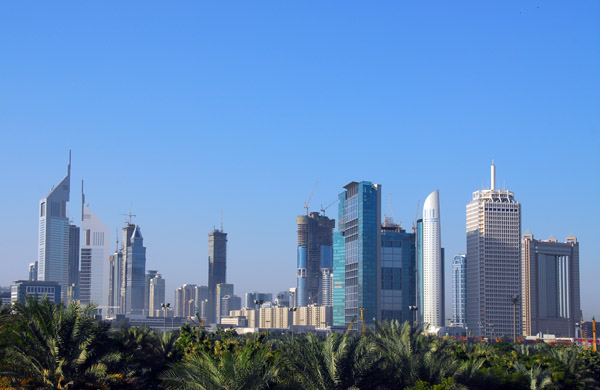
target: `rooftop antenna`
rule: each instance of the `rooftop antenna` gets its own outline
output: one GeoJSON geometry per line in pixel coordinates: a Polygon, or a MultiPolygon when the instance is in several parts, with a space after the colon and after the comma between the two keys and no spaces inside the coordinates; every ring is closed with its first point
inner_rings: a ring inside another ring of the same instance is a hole
{"type": "Polygon", "coordinates": [[[420,204],[420,200],[418,200],[418,202],[416,210],[415,220],[413,221],[413,225],[412,227],[413,233],[416,233],[416,225],[418,218],[418,213],[420,204]]]}
{"type": "Polygon", "coordinates": [[[71,169],[71,150],[69,150],[69,156],[68,171],[68,175],[70,175],[71,169]]]}
{"type": "Polygon", "coordinates": [[[120,228],[116,227],[116,248],[115,252],[118,252],[119,248],[118,246],[119,240],[118,229],[120,228]]]}
{"type": "Polygon", "coordinates": [[[396,217],[395,213],[391,205],[391,193],[389,193],[388,203],[387,205],[391,212],[394,219],[394,223],[399,223],[396,221],[398,221],[396,217]]]}
{"type": "Polygon", "coordinates": [[[492,160],[491,169],[491,190],[495,190],[495,169],[494,160],[492,160]]]}
{"type": "Polygon", "coordinates": [[[223,210],[221,210],[221,227],[220,231],[223,232],[223,210]]]}
{"type": "Polygon", "coordinates": [[[130,225],[131,225],[132,217],[137,217],[137,215],[133,214],[132,213],[132,203],[130,203],[130,207],[129,212],[128,214],[122,214],[120,215],[128,216],[128,220],[126,222],[130,225]]]}
{"type": "Polygon", "coordinates": [[[85,202],[84,187],[84,181],[82,178],[81,187],[82,204],[81,209],[81,221],[84,221],[84,206],[85,202]]]}
{"type": "Polygon", "coordinates": [[[318,182],[317,180],[310,195],[307,201],[304,202],[304,207],[306,210],[306,215],[310,214],[309,213],[309,205],[313,195],[316,189],[318,182]]]}

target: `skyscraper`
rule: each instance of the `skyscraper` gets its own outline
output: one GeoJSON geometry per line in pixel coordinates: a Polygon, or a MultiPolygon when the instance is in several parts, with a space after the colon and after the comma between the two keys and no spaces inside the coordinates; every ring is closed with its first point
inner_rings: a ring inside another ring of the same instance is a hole
{"type": "Polygon", "coordinates": [[[329,285],[328,280],[332,270],[332,236],[336,221],[316,212],[311,212],[307,215],[303,215],[297,216],[297,235],[298,239],[297,256],[297,306],[305,306],[314,302],[318,303],[323,301],[323,286],[326,290],[329,285]]]}
{"type": "Polygon", "coordinates": [[[464,327],[466,323],[466,255],[461,254],[455,256],[453,260],[452,269],[453,306],[453,326],[464,327]]]}
{"type": "Polygon", "coordinates": [[[440,327],[444,326],[444,292],[443,255],[441,245],[440,211],[439,198],[439,191],[437,190],[429,194],[424,203],[423,210],[423,302],[422,310],[423,316],[423,322],[429,326],[431,330],[435,330],[440,327]]]}
{"type": "Polygon", "coordinates": [[[559,243],[553,236],[548,240],[535,240],[532,233],[525,233],[522,239],[522,278],[523,334],[527,336],[533,336],[539,333],[553,334],[558,337],[575,337],[575,323],[580,321],[581,310],[580,302],[579,263],[579,245],[575,236],[568,236],[565,243],[559,243]]]}
{"type": "MultiPolygon", "coordinates": [[[[381,316],[381,302],[380,298],[381,274],[380,248],[381,244],[381,185],[364,182],[350,182],[344,187],[347,190],[339,194],[339,222],[338,229],[342,236],[344,252],[343,251],[344,263],[340,259],[343,253],[340,253],[341,241],[336,246],[336,250],[334,266],[334,304],[341,304],[340,299],[335,297],[340,293],[337,282],[343,273],[344,277],[344,326],[348,326],[352,321],[360,317],[362,308],[365,322],[372,323],[373,319],[379,320],[381,316]]],[[[339,308],[335,308],[333,313],[338,313],[339,308]]]]}
{"type": "Polygon", "coordinates": [[[333,285],[332,289],[333,305],[333,326],[345,326],[345,240],[342,232],[338,231],[333,233],[333,285]]]}
{"type": "Polygon", "coordinates": [[[125,298],[125,303],[126,313],[135,314],[144,314],[145,304],[145,282],[146,260],[146,249],[143,245],[143,238],[139,225],[134,225],[132,230],[132,225],[128,224],[124,229],[124,235],[129,236],[124,249],[126,269],[125,298]],[[128,233],[131,229],[131,234],[128,233]]]}
{"type": "Polygon", "coordinates": [[[117,248],[113,254],[109,258],[109,280],[108,303],[108,309],[107,314],[113,318],[116,314],[124,314],[124,308],[122,298],[122,294],[121,284],[124,279],[122,265],[123,267],[123,255],[122,250],[119,250],[118,245],[118,239],[117,242],[117,248]]]}
{"type": "Polygon", "coordinates": [[[73,224],[69,224],[69,239],[68,278],[68,290],[73,292],[72,296],[68,297],[68,301],[79,299],[80,271],[80,228],[73,224]]]}
{"type": "Polygon", "coordinates": [[[416,264],[415,233],[408,233],[390,218],[386,218],[381,228],[381,320],[413,321],[409,307],[416,304],[416,264]]]}
{"type": "Polygon", "coordinates": [[[165,279],[162,278],[161,274],[156,273],[149,281],[149,302],[148,315],[154,317],[159,317],[163,316],[161,306],[165,301],[165,279]]]}
{"type": "Polygon", "coordinates": [[[227,248],[227,233],[223,233],[222,227],[220,231],[216,229],[208,235],[209,237],[209,254],[208,259],[209,263],[208,278],[208,292],[209,296],[208,301],[208,311],[207,315],[209,323],[217,323],[217,313],[216,309],[217,305],[217,301],[216,288],[217,284],[226,282],[226,270],[227,248]]]}
{"type": "MultiPolygon", "coordinates": [[[[520,247],[521,225],[521,204],[515,200],[514,193],[507,190],[499,190],[495,188],[495,167],[492,162],[491,171],[491,189],[473,192],[473,198],[466,208],[467,245],[466,314],[467,326],[474,336],[492,337],[513,336],[513,299],[521,299],[521,255],[520,247]]],[[[521,319],[521,307],[517,302],[516,317],[521,319]]],[[[521,335],[521,322],[517,321],[516,334],[521,335]]]]}
{"type": "Polygon", "coordinates": [[[158,270],[147,270],[146,274],[145,275],[145,283],[144,302],[144,306],[145,314],[150,315],[150,281],[158,274],[158,270]]]}
{"type": "Polygon", "coordinates": [[[29,276],[28,280],[31,281],[37,281],[38,273],[38,261],[36,261],[29,264],[29,276]]]}
{"type": "MultiPolygon", "coordinates": [[[[222,306],[222,299],[226,296],[234,296],[234,285],[227,283],[219,283],[216,287],[216,294],[217,304],[216,309],[217,323],[220,323],[220,318],[225,315],[227,315],[230,313],[225,313],[222,306]]],[[[241,299],[240,302],[241,305],[241,299]]]]}
{"type": "Polygon", "coordinates": [[[105,316],[109,314],[105,309],[108,305],[109,279],[110,232],[108,228],[96,214],[85,203],[85,198],[82,190],[82,219],[81,228],[83,232],[83,240],[81,247],[80,300],[82,304],[95,303],[105,316]]]}
{"type": "Polygon", "coordinates": [[[65,302],[67,292],[69,273],[68,263],[69,257],[69,228],[70,224],[67,215],[67,203],[70,198],[70,185],[71,155],[69,151],[69,163],[67,167],[67,175],[55,186],[53,186],[49,193],[39,201],[39,229],[38,252],[38,281],[52,281],[59,283],[61,294],[61,299],[65,302]]]}

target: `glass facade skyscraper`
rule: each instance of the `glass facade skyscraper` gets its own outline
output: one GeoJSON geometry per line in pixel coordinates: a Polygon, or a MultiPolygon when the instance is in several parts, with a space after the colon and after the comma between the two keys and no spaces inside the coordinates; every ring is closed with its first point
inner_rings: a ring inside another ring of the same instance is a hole
{"type": "Polygon", "coordinates": [[[209,250],[208,291],[208,302],[207,315],[209,323],[217,323],[218,319],[217,310],[218,299],[216,290],[218,284],[226,282],[226,270],[227,248],[227,233],[215,229],[213,232],[209,233],[209,250]]]}
{"type": "MultiPolygon", "coordinates": [[[[381,185],[364,182],[350,182],[344,187],[347,190],[339,194],[339,228],[344,244],[344,267],[343,272],[339,267],[338,260],[334,261],[334,305],[340,302],[336,299],[338,274],[344,272],[344,325],[348,326],[353,320],[360,319],[361,309],[364,309],[364,319],[366,323],[372,323],[373,319],[381,319],[380,289],[381,283],[381,263],[380,259],[381,233],[381,185]]],[[[340,256],[339,250],[334,256],[340,256]]],[[[338,314],[339,307],[334,310],[338,314]]]]}
{"type": "Polygon", "coordinates": [[[333,293],[333,326],[344,326],[345,322],[345,242],[344,235],[340,232],[333,232],[333,293]]]}
{"type": "Polygon", "coordinates": [[[415,233],[408,233],[390,219],[387,218],[381,229],[381,320],[413,321],[409,307],[416,304],[416,260],[415,233]]]}
{"type": "Polygon", "coordinates": [[[69,152],[69,163],[67,169],[67,175],[43,198],[39,201],[39,229],[38,252],[38,281],[47,281],[56,282],[60,285],[61,300],[66,301],[69,277],[69,247],[70,224],[67,215],[67,204],[70,199],[70,184],[71,156],[69,152]]]}
{"type": "Polygon", "coordinates": [[[126,254],[126,283],[125,287],[126,293],[126,313],[137,314],[144,314],[145,308],[145,299],[146,249],[143,245],[143,237],[139,226],[135,225],[127,243],[125,250],[126,254]]]}
{"type": "Polygon", "coordinates": [[[466,323],[466,255],[461,254],[455,256],[453,260],[452,269],[453,306],[453,326],[464,327],[466,323]]]}
{"type": "Polygon", "coordinates": [[[420,309],[423,314],[423,323],[429,326],[431,331],[435,331],[440,327],[444,325],[444,273],[443,254],[441,246],[441,237],[439,191],[437,190],[429,194],[424,203],[423,210],[423,220],[422,225],[423,229],[422,254],[423,305],[420,309]]]}

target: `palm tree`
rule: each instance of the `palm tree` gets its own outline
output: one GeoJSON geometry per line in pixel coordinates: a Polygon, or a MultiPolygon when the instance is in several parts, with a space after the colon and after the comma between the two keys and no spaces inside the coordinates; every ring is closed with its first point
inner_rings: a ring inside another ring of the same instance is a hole
{"type": "MultiPolygon", "coordinates": [[[[217,354],[207,350],[200,350],[196,353],[184,355],[184,359],[160,376],[166,389],[203,390],[257,390],[266,389],[274,383],[279,371],[279,366],[270,349],[266,345],[247,342],[246,344],[222,351],[217,354]]],[[[252,336],[248,340],[253,341],[252,336]]]]}
{"type": "Polygon", "coordinates": [[[49,389],[99,387],[110,385],[116,378],[107,371],[103,359],[109,356],[107,338],[108,324],[101,322],[95,322],[94,316],[95,306],[80,307],[77,303],[72,303],[67,307],[61,304],[55,305],[45,298],[39,301],[36,297],[28,297],[25,304],[16,303],[13,308],[19,325],[14,331],[17,342],[7,348],[7,354],[11,357],[3,374],[8,381],[23,388],[49,389]]]}
{"type": "Polygon", "coordinates": [[[285,340],[280,348],[285,369],[282,381],[292,387],[314,390],[364,388],[365,387],[374,388],[380,380],[380,376],[376,375],[378,356],[375,352],[374,345],[370,339],[363,337],[342,335],[334,333],[329,334],[325,340],[320,339],[315,333],[308,333],[303,336],[285,340]]]}

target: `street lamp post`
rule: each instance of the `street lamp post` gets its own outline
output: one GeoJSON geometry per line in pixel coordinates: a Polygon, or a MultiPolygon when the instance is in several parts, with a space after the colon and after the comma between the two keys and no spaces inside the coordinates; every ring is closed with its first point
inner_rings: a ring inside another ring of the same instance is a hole
{"type": "Polygon", "coordinates": [[[411,312],[411,317],[413,321],[413,324],[416,324],[417,320],[416,319],[416,313],[418,309],[419,308],[415,305],[409,305],[409,309],[411,312]]]}
{"type": "Polygon", "coordinates": [[[161,306],[163,310],[163,333],[167,332],[166,331],[166,312],[169,307],[170,307],[170,303],[162,303],[161,306]]]}
{"type": "Polygon", "coordinates": [[[289,308],[289,312],[292,314],[291,317],[291,325],[292,339],[293,341],[294,335],[294,319],[293,315],[294,313],[297,309],[297,307],[291,307],[293,308],[289,308]]]}

